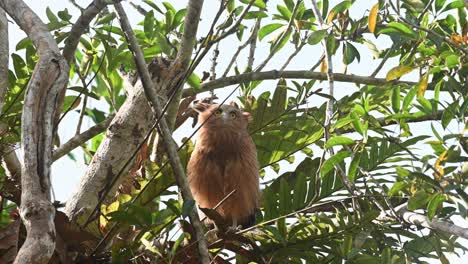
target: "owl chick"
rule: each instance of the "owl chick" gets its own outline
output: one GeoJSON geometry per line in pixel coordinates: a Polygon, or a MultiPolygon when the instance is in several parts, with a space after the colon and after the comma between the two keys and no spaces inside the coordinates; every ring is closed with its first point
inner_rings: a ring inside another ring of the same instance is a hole
{"type": "Polygon", "coordinates": [[[248,112],[243,112],[235,105],[225,105],[197,103],[192,108],[199,113],[198,123],[203,125],[199,131],[197,140],[187,168],[188,181],[195,200],[201,208],[213,208],[225,197],[234,190],[237,191],[221,204],[216,210],[226,221],[234,226],[240,225],[245,228],[254,224],[255,220],[254,210],[258,207],[259,195],[259,168],[255,146],[248,132],[247,127],[250,116],[248,112]]]}

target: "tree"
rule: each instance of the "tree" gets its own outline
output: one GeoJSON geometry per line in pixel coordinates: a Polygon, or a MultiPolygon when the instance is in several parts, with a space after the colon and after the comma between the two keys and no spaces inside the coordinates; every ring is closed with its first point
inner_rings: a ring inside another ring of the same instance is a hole
{"type": "Polygon", "coordinates": [[[107,0],[94,0],[85,8],[70,0],[70,8],[81,11],[77,18],[67,9],[55,13],[47,8],[47,25],[21,0],[2,0],[0,4],[0,29],[3,36],[8,36],[7,15],[29,36],[16,44],[9,68],[8,38],[3,37],[0,42],[0,193],[1,197],[0,248],[2,262],[28,263],[110,261],[117,263],[150,262],[226,263],[235,258],[240,262],[341,263],[404,263],[432,258],[448,263],[446,254],[466,249],[458,239],[468,239],[468,230],[458,221],[466,221],[468,164],[467,114],[468,110],[468,27],[465,4],[461,0],[373,1],[305,1],[225,0],[213,2],[189,1],[186,8],[176,9],[175,3],[146,0],[126,3],[107,0]],[[208,239],[185,178],[185,167],[193,146],[194,134],[189,121],[197,115],[188,107],[197,97],[208,102],[235,100],[254,117],[249,129],[257,147],[263,193],[256,226],[208,239]],[[65,205],[54,200],[50,178],[51,164],[65,155],[88,166],[78,185],[65,205]],[[63,144],[58,128],[65,125],[76,125],[76,135],[63,144]],[[137,10],[141,23],[130,23],[126,13],[137,10]],[[374,61],[377,67],[360,70],[364,62],[374,61]],[[82,131],[83,120],[91,120],[96,124],[82,131]],[[79,113],[75,121],[62,121],[71,113],[79,113]],[[289,69],[296,59],[301,61],[300,70],[289,69]],[[314,62],[306,66],[299,56],[306,56],[314,62]],[[76,148],[82,149],[82,159],[71,152],[76,148]],[[173,132],[184,134],[181,141],[173,132]],[[91,107],[93,101],[99,104],[99,108],[91,107]]]}

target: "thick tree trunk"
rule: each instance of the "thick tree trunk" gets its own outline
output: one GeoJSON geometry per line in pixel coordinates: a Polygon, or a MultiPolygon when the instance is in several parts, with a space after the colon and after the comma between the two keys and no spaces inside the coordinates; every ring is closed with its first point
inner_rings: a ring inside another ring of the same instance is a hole
{"type": "Polygon", "coordinates": [[[57,46],[47,27],[31,9],[20,0],[4,0],[0,2],[0,7],[4,9],[26,33],[36,47],[39,56],[39,60],[29,81],[24,100],[22,116],[22,124],[21,145],[24,157],[21,172],[21,185],[22,189],[21,198],[20,215],[27,232],[27,237],[16,258],[14,263],[47,263],[55,250],[55,229],[54,222],[55,210],[50,200],[51,183],[50,178],[50,167],[52,160],[52,138],[54,125],[53,123],[55,112],[58,107],[57,102],[58,95],[67,85],[69,73],[69,67],[61,55],[57,46]]]}
{"type": "Polygon", "coordinates": [[[132,88],[127,88],[127,91],[133,91],[121,107],[112,121],[102,142],[89,165],[85,174],[82,178],[78,187],[67,202],[65,209],[65,213],[69,216],[70,220],[75,221],[80,224],[87,220],[98,201],[104,190],[109,187],[111,182],[122,169],[123,171],[116,182],[112,187],[109,193],[114,193],[119,184],[122,180],[129,168],[128,160],[137,148],[149,131],[153,123],[153,115],[140,83],[132,88]]]}

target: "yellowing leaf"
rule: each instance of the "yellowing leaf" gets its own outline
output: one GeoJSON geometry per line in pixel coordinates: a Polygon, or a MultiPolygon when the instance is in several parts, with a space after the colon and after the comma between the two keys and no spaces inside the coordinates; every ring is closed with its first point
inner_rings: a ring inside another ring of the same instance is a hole
{"type": "Polygon", "coordinates": [[[333,10],[331,10],[328,16],[327,20],[327,24],[331,24],[331,21],[334,19],[335,13],[333,10]]]}
{"type": "Polygon", "coordinates": [[[419,83],[417,87],[417,96],[420,97],[422,96],[423,97],[427,88],[428,82],[428,74],[426,73],[422,78],[419,83]]]}
{"type": "Polygon", "coordinates": [[[379,8],[379,4],[377,2],[371,9],[368,18],[368,27],[370,32],[373,33],[374,33],[376,25],[377,20],[377,16],[379,8]]]}
{"type": "Polygon", "coordinates": [[[391,81],[397,79],[406,74],[412,71],[413,69],[412,67],[404,65],[400,65],[391,69],[387,74],[386,79],[387,81],[391,81]]]}
{"type": "Polygon", "coordinates": [[[440,181],[444,175],[444,169],[441,165],[447,158],[448,151],[446,150],[443,152],[442,152],[436,161],[434,165],[434,167],[436,171],[433,175],[436,180],[440,181]]]}
{"type": "Polygon", "coordinates": [[[323,59],[321,64],[320,71],[322,73],[328,72],[327,71],[327,63],[325,59],[323,59]]]}

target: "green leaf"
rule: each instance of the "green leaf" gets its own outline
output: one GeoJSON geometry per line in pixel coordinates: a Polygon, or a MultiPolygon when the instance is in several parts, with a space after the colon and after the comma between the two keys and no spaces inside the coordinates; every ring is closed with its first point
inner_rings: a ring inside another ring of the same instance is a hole
{"type": "Polygon", "coordinates": [[[339,162],[340,163],[346,158],[350,156],[350,152],[346,151],[341,151],[327,159],[323,164],[321,170],[321,177],[323,177],[327,174],[334,169],[335,166],[338,166],[339,162]]]}
{"type": "Polygon", "coordinates": [[[417,89],[415,88],[413,88],[409,90],[403,101],[402,110],[405,111],[409,111],[409,106],[413,100],[416,95],[417,91],[417,89]]]}
{"type": "Polygon", "coordinates": [[[192,73],[187,79],[187,83],[193,88],[196,90],[200,89],[201,85],[201,79],[194,73],[192,73]]]}
{"type": "Polygon", "coordinates": [[[417,98],[417,100],[423,108],[425,113],[430,114],[432,113],[432,105],[430,101],[425,98],[420,96],[420,97],[417,98]]]}
{"type": "Polygon", "coordinates": [[[333,136],[333,137],[329,139],[326,143],[326,148],[330,148],[334,146],[341,145],[349,145],[354,144],[354,140],[351,139],[347,137],[343,136],[333,136]]]}
{"type": "Polygon", "coordinates": [[[464,4],[462,0],[456,0],[450,3],[444,8],[442,12],[445,12],[451,10],[451,9],[460,8],[464,7],[464,4]]]}
{"type": "Polygon", "coordinates": [[[96,24],[98,25],[107,24],[113,20],[115,17],[116,19],[116,15],[115,13],[111,13],[109,14],[108,14],[98,20],[96,24]]]}
{"type": "Polygon", "coordinates": [[[283,34],[278,35],[278,37],[272,41],[272,43],[270,47],[270,52],[275,53],[282,49],[287,43],[289,41],[291,34],[291,30],[287,30],[282,33],[283,34]]]}
{"type": "Polygon", "coordinates": [[[399,194],[407,185],[405,182],[396,182],[388,192],[389,197],[390,196],[394,196],[399,194]]]}
{"type": "Polygon", "coordinates": [[[11,55],[16,76],[19,78],[17,79],[27,78],[29,74],[27,68],[26,64],[22,58],[22,57],[17,54],[13,53],[11,55]]]}
{"type": "Polygon", "coordinates": [[[48,18],[51,23],[58,23],[59,21],[59,20],[51,10],[48,6],[46,9],[46,14],[48,18]]]}
{"type": "Polygon", "coordinates": [[[343,1],[341,2],[332,8],[332,11],[336,14],[342,12],[343,12],[348,9],[349,9],[351,5],[351,1],[343,1]]]}
{"type": "Polygon", "coordinates": [[[283,24],[275,23],[271,24],[269,24],[264,26],[260,29],[259,29],[258,33],[258,37],[260,41],[266,36],[270,34],[276,30],[284,26],[283,24]]]}
{"type": "Polygon", "coordinates": [[[270,188],[266,188],[263,192],[263,201],[265,215],[264,216],[264,220],[269,220],[274,218],[278,216],[278,208],[277,199],[275,193],[272,192],[270,188]]]}
{"type": "Polygon", "coordinates": [[[400,109],[401,96],[400,93],[400,86],[397,86],[392,89],[392,96],[391,94],[392,102],[392,108],[395,113],[398,113],[400,109]]]}
{"type": "Polygon", "coordinates": [[[264,11],[249,11],[244,17],[245,20],[261,18],[269,17],[268,16],[264,11]]]}
{"type": "Polygon", "coordinates": [[[187,217],[188,217],[190,213],[193,209],[195,205],[195,200],[191,199],[192,200],[188,200],[184,201],[182,208],[182,216],[187,217]]]}
{"type": "Polygon", "coordinates": [[[279,211],[280,215],[284,215],[288,213],[292,208],[291,207],[291,193],[290,188],[286,180],[282,179],[281,179],[280,183],[279,204],[279,211]]]}
{"type": "Polygon", "coordinates": [[[312,32],[309,36],[307,42],[311,45],[315,45],[319,43],[319,42],[323,40],[323,39],[326,35],[327,34],[327,30],[319,30],[312,32]]]}
{"type": "Polygon", "coordinates": [[[351,182],[354,182],[355,180],[356,173],[359,167],[360,162],[362,153],[360,152],[356,153],[355,153],[353,158],[350,164],[348,173],[348,177],[351,182]]]}
{"type": "MultiPolygon", "coordinates": [[[[264,1],[265,0],[254,0],[253,4],[252,5],[261,9],[266,9],[266,5],[264,1]]],[[[250,0],[241,0],[239,1],[245,4],[248,4],[252,1],[250,0]]]]}
{"type": "Polygon", "coordinates": [[[150,6],[158,12],[162,14],[164,14],[164,13],[154,2],[153,4],[153,0],[143,0],[143,2],[150,6]]]}
{"type": "Polygon", "coordinates": [[[450,69],[457,67],[460,63],[460,59],[458,55],[454,54],[447,56],[445,60],[445,65],[450,69]]]}
{"type": "Polygon", "coordinates": [[[394,29],[401,33],[405,34],[404,35],[415,39],[419,37],[418,36],[417,33],[410,28],[404,24],[399,22],[390,22],[387,26],[387,27],[380,31],[380,33],[384,33],[388,32],[392,33],[392,29],[394,29]]]}
{"type": "Polygon", "coordinates": [[[290,19],[292,13],[291,12],[289,9],[283,6],[279,5],[277,5],[277,9],[280,13],[283,19],[288,20],[290,19]]]}
{"type": "Polygon", "coordinates": [[[350,118],[351,116],[353,126],[358,133],[364,136],[365,132],[364,125],[362,124],[360,119],[356,112],[351,112],[350,114],[350,118]]]}
{"type": "Polygon", "coordinates": [[[445,109],[442,115],[441,122],[444,129],[446,129],[448,125],[453,119],[455,116],[455,112],[453,109],[454,104],[451,104],[450,106],[445,109]]]}
{"type": "Polygon", "coordinates": [[[294,188],[293,201],[293,209],[296,210],[302,208],[304,205],[307,192],[307,185],[305,175],[305,173],[300,173],[297,177],[296,183],[294,188]]]}
{"type": "Polygon", "coordinates": [[[59,18],[60,18],[65,21],[70,21],[70,20],[72,17],[69,13],[67,8],[66,7],[63,11],[59,11],[58,14],[59,18]]]}
{"type": "Polygon", "coordinates": [[[440,11],[443,7],[445,4],[446,0],[436,0],[435,3],[435,9],[436,11],[440,11]]]}
{"type": "Polygon", "coordinates": [[[145,15],[144,22],[144,31],[146,36],[151,39],[152,38],[155,26],[155,21],[153,9],[145,15]]]}
{"type": "Polygon", "coordinates": [[[355,48],[355,46],[350,43],[346,43],[345,46],[345,52],[343,60],[346,65],[348,65],[352,63],[356,58],[359,63],[360,59],[360,55],[359,51],[355,48]]]}
{"type": "Polygon", "coordinates": [[[445,195],[444,195],[440,193],[437,193],[431,197],[427,205],[427,209],[428,213],[427,215],[430,220],[432,220],[436,213],[439,207],[446,199],[445,195]]]}
{"type": "Polygon", "coordinates": [[[409,199],[408,204],[408,209],[412,211],[424,207],[428,199],[428,197],[427,193],[423,190],[419,190],[409,199]]]}

